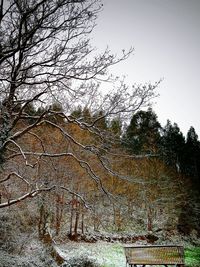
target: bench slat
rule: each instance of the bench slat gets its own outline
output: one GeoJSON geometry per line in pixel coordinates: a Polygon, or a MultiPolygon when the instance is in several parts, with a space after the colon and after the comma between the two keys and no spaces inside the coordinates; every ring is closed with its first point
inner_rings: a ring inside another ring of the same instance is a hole
{"type": "Polygon", "coordinates": [[[160,264],[171,265],[175,264],[184,265],[184,251],[182,246],[124,246],[127,263],[132,264],[140,265],[138,264],[148,265],[153,264],[158,265],[160,264]]]}

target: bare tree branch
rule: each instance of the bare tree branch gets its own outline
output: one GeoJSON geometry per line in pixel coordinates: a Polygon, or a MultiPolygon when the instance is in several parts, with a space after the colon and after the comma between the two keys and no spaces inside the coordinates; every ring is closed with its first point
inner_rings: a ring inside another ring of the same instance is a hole
{"type": "Polygon", "coordinates": [[[47,192],[51,191],[55,189],[55,186],[53,186],[49,188],[36,189],[32,190],[29,192],[15,199],[9,200],[8,202],[0,203],[0,208],[3,208],[8,207],[12,205],[16,204],[28,198],[32,198],[43,192],[47,192]]]}
{"type": "MultiPolygon", "coordinates": [[[[73,160],[86,177],[90,177],[101,191],[110,197],[96,168],[95,163],[111,176],[117,176],[106,159],[117,157],[117,153],[113,152],[112,148],[116,143],[116,139],[107,131],[98,126],[103,120],[109,120],[119,115],[126,120],[130,115],[142,107],[146,107],[156,95],[155,91],[160,82],[154,84],[134,85],[130,88],[125,83],[124,78],[120,79],[112,76],[109,72],[110,67],[128,58],[133,52],[133,48],[122,52],[121,56],[115,55],[107,48],[101,53],[97,53],[90,43],[90,35],[95,26],[97,16],[102,9],[101,0],[47,0],[21,1],[13,0],[8,2],[1,0],[0,5],[0,120],[0,165],[3,178],[0,182],[2,184],[11,179],[20,179],[29,186],[29,192],[0,205],[0,208],[11,205],[50,190],[53,188],[44,188],[44,179],[39,170],[46,167],[47,163],[51,164],[56,176],[56,171],[62,163],[58,159],[64,158],[73,160]],[[70,114],[79,106],[86,106],[92,113],[90,122],[85,118],[78,118],[70,114]],[[55,142],[50,148],[46,139],[53,131],[59,132],[59,136],[66,146],[60,147],[55,142]],[[80,139],[71,128],[75,127],[92,137],[90,140],[80,139]],[[25,179],[13,169],[15,165],[23,172],[27,172],[31,182],[25,179]],[[55,102],[59,102],[63,108],[59,110],[54,110],[51,105],[55,102]],[[102,90],[102,82],[110,86],[108,90],[102,90]],[[37,187],[38,180],[43,187],[37,187]],[[37,156],[36,163],[32,163],[37,156]],[[38,179],[34,178],[35,172],[38,179]]],[[[54,189],[59,183],[51,177],[54,189]]],[[[67,186],[61,185],[63,190],[67,190],[71,193],[67,186]]],[[[134,156],[124,155],[128,157],[140,158],[140,156],[134,156]]],[[[148,157],[152,155],[144,155],[148,157]]]]}

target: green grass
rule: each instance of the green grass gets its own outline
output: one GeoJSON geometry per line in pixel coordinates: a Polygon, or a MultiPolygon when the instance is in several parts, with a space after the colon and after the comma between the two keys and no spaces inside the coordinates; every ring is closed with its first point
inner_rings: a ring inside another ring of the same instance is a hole
{"type": "MultiPolygon", "coordinates": [[[[87,254],[97,262],[98,262],[99,266],[104,267],[126,267],[126,263],[124,251],[122,244],[118,243],[111,243],[101,242],[101,241],[94,244],[84,243],[80,244],[72,242],[70,250],[69,249],[70,245],[68,244],[60,248],[68,257],[76,255],[87,254]]],[[[188,267],[200,267],[200,246],[198,247],[185,247],[184,252],[185,250],[185,266],[188,267]]]]}
{"type": "MultiPolygon", "coordinates": [[[[122,246],[119,244],[115,244],[108,247],[107,246],[106,251],[104,251],[104,257],[108,260],[101,266],[104,267],[110,267],[119,266],[125,266],[124,261],[120,262],[120,257],[123,258],[124,252],[122,246]]],[[[189,248],[185,248],[185,266],[188,267],[200,267],[200,247],[193,247],[189,248]]]]}
{"type": "Polygon", "coordinates": [[[102,267],[112,267],[125,266],[125,260],[124,251],[123,247],[119,244],[112,244],[114,245],[107,246],[106,249],[103,254],[104,258],[105,259],[103,264],[102,267]]]}
{"type": "Polygon", "coordinates": [[[191,267],[200,267],[200,247],[194,247],[190,248],[186,248],[185,251],[185,262],[186,266],[191,267]]]}

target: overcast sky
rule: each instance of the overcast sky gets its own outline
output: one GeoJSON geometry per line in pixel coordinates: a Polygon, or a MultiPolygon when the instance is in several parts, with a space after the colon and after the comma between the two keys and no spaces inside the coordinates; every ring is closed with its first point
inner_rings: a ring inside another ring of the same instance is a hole
{"type": "Polygon", "coordinates": [[[98,18],[96,27],[93,36],[93,41],[97,48],[104,49],[107,44],[113,52],[120,52],[123,48],[128,49],[131,45],[135,49],[134,54],[125,62],[112,69],[117,75],[122,74],[127,75],[127,82],[131,84],[138,82],[154,82],[164,77],[158,91],[160,95],[156,100],[156,104],[153,107],[163,127],[166,123],[167,119],[177,123],[185,135],[190,127],[193,126],[200,138],[200,34],[200,0],[103,0],[104,7],[98,18]]]}

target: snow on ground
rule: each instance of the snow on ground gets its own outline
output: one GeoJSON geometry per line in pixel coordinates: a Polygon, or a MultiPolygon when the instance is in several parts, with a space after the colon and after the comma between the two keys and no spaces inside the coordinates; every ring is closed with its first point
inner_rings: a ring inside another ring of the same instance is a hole
{"type": "Polygon", "coordinates": [[[72,257],[80,257],[85,255],[87,257],[94,260],[103,267],[125,267],[126,265],[125,255],[124,253],[123,246],[119,243],[108,243],[100,241],[96,243],[83,243],[69,242],[65,244],[57,246],[58,249],[62,251],[62,257],[63,255],[66,260],[68,260],[72,257]]]}

